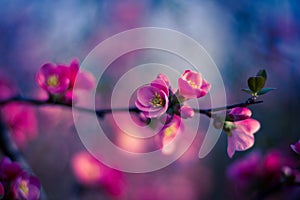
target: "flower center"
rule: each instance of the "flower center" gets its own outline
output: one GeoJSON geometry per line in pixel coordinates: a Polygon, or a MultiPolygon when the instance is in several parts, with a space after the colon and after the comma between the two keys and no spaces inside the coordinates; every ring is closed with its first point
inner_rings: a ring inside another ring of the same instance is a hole
{"type": "Polygon", "coordinates": [[[47,80],[47,85],[51,87],[55,87],[59,85],[59,80],[57,75],[51,75],[47,80]]]}
{"type": "Polygon", "coordinates": [[[29,191],[28,185],[28,181],[24,180],[22,180],[20,184],[20,189],[23,193],[23,195],[24,193],[26,197],[27,196],[29,191]]]}
{"type": "Polygon", "coordinates": [[[155,94],[151,101],[150,100],[150,104],[152,104],[152,106],[156,108],[159,107],[163,106],[164,105],[164,101],[158,93],[155,93],[155,94]]]}
{"type": "Polygon", "coordinates": [[[197,88],[198,88],[197,84],[193,81],[189,80],[187,82],[191,87],[196,89],[197,88]]]}

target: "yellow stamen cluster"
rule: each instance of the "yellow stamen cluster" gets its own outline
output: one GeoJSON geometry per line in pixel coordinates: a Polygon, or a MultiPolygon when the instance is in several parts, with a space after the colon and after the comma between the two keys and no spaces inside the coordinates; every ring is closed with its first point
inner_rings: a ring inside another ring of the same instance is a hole
{"type": "Polygon", "coordinates": [[[197,88],[198,88],[197,84],[193,81],[189,80],[187,82],[191,87],[196,89],[197,88]]]}
{"type": "Polygon", "coordinates": [[[57,76],[58,75],[51,75],[47,80],[47,85],[51,87],[55,87],[59,85],[59,80],[57,76]]]}
{"type": "Polygon", "coordinates": [[[28,182],[24,180],[22,180],[20,184],[20,190],[26,195],[28,195],[29,190],[28,186],[28,182]]]}
{"type": "Polygon", "coordinates": [[[164,101],[161,96],[157,93],[155,93],[154,97],[151,99],[150,104],[155,108],[160,107],[164,105],[164,101]]]}

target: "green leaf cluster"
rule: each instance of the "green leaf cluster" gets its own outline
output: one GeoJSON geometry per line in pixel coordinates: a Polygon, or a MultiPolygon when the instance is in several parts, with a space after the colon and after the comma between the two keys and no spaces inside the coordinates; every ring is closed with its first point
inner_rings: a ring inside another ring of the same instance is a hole
{"type": "Polygon", "coordinates": [[[256,76],[252,77],[251,76],[248,80],[248,88],[241,90],[247,93],[253,95],[251,96],[257,97],[257,96],[265,94],[275,89],[276,88],[264,88],[267,79],[267,75],[266,70],[262,69],[257,72],[256,76]]]}

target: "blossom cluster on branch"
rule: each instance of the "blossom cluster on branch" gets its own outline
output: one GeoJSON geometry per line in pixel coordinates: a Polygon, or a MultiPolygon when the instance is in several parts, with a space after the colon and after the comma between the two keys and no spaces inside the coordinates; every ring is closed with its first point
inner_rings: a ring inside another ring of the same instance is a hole
{"type": "MultiPolygon", "coordinates": [[[[77,96],[74,89],[93,90],[97,82],[91,73],[80,70],[78,59],[74,59],[67,65],[48,62],[41,66],[36,76],[37,83],[48,95],[47,100],[33,99],[20,96],[10,85],[0,81],[0,87],[2,91],[0,96],[1,120],[11,133],[14,142],[21,148],[30,140],[34,139],[37,133],[37,121],[32,105],[40,106],[47,105],[73,107],[82,112],[95,112],[100,119],[114,111],[122,112],[127,111],[135,113],[140,118],[142,122],[147,124],[152,120],[157,120],[162,127],[157,135],[159,145],[163,152],[166,146],[176,137],[179,132],[183,132],[184,121],[195,116],[195,114],[202,114],[212,119],[215,128],[225,131],[228,139],[227,150],[228,157],[232,158],[236,151],[245,151],[252,147],[255,141],[254,135],[260,128],[260,122],[252,118],[252,112],[248,106],[263,102],[257,100],[258,97],[271,91],[275,88],[265,88],[267,74],[265,70],[260,70],[255,76],[248,78],[248,88],[242,90],[251,96],[244,102],[217,108],[200,109],[192,108],[189,104],[190,99],[199,99],[207,95],[213,86],[198,72],[186,69],[178,79],[178,89],[173,88],[166,74],[158,74],[156,78],[147,85],[140,86],[136,92],[135,107],[123,108],[109,108],[94,110],[82,107],[76,107],[77,96]]],[[[113,196],[121,193],[124,186],[124,179],[123,174],[104,165],[86,152],[79,152],[73,156],[71,167],[79,185],[86,187],[101,188],[113,196]]],[[[38,179],[20,166],[14,159],[12,152],[0,162],[0,198],[9,199],[39,199],[41,188],[38,179]]],[[[267,155],[264,159],[259,155],[253,154],[247,159],[247,164],[242,160],[231,166],[228,171],[229,177],[237,182],[242,180],[241,187],[246,190],[248,185],[242,181],[247,178],[252,178],[254,182],[271,171],[276,175],[278,181],[282,176],[286,178],[293,178],[294,184],[298,173],[294,173],[295,168],[280,165],[275,171],[264,165],[271,159],[267,155]],[[261,170],[255,171],[259,165],[267,172],[261,170]],[[258,161],[263,159],[266,161],[258,161]]],[[[292,150],[300,155],[300,140],[296,143],[291,145],[292,150]]],[[[9,144],[0,147],[4,155],[9,151],[9,144]]],[[[5,143],[5,131],[1,131],[0,140],[5,143]]]]}

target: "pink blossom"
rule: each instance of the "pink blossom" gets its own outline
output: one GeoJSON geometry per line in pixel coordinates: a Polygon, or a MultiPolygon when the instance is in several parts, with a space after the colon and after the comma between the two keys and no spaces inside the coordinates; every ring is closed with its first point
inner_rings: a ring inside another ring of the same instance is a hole
{"type": "Polygon", "coordinates": [[[161,116],[163,114],[167,111],[169,102],[168,98],[169,94],[169,81],[168,79],[165,75],[161,74],[159,74],[156,80],[152,81],[150,85],[140,87],[137,92],[137,98],[135,102],[136,107],[144,113],[146,117],[152,118],[161,116]]]}
{"type": "Polygon", "coordinates": [[[290,146],[292,150],[298,154],[300,154],[300,140],[298,140],[295,144],[291,144],[290,146]]]}
{"type": "Polygon", "coordinates": [[[12,185],[12,189],[13,195],[15,199],[24,200],[38,200],[40,195],[40,184],[38,179],[33,176],[32,176],[26,172],[22,172],[14,181],[12,185]]]}
{"type": "Polygon", "coordinates": [[[186,70],[183,74],[178,80],[179,94],[180,95],[186,98],[199,98],[206,95],[210,89],[212,87],[211,86],[206,80],[202,78],[201,74],[197,72],[189,70],[186,70]]]}
{"type": "Polygon", "coordinates": [[[228,155],[230,158],[234,155],[235,151],[242,151],[246,150],[250,148],[254,145],[254,134],[258,131],[260,127],[260,123],[257,120],[253,119],[245,119],[245,120],[233,122],[226,122],[227,124],[230,123],[232,127],[230,131],[227,132],[228,138],[228,146],[227,151],[228,155]]]}
{"type": "Polygon", "coordinates": [[[89,90],[93,89],[96,84],[95,78],[89,72],[79,71],[79,59],[73,59],[69,65],[70,66],[64,65],[56,65],[52,63],[47,63],[43,65],[37,74],[36,78],[39,85],[51,95],[59,95],[64,97],[67,102],[72,100],[74,85],[76,80],[76,89],[80,89],[89,90]]]}
{"type": "Polygon", "coordinates": [[[185,119],[190,118],[194,116],[194,111],[191,107],[187,105],[183,105],[183,107],[182,105],[179,111],[180,111],[180,116],[185,119]]]}
{"type": "Polygon", "coordinates": [[[2,116],[3,120],[6,125],[10,130],[13,139],[16,143],[18,147],[24,147],[27,142],[33,139],[37,136],[38,131],[37,130],[37,121],[35,111],[33,108],[28,105],[24,105],[19,103],[10,103],[3,107],[1,111],[2,116]]]}
{"type": "Polygon", "coordinates": [[[49,93],[53,95],[61,95],[65,93],[69,87],[70,83],[70,80],[68,76],[68,73],[65,68],[56,66],[55,64],[51,63],[47,63],[42,66],[38,72],[36,77],[37,81],[40,86],[41,87],[49,93]]]}
{"type": "Polygon", "coordinates": [[[250,118],[252,114],[251,110],[245,107],[238,107],[231,109],[229,113],[228,112],[228,116],[234,121],[237,121],[246,119],[250,118]]]}
{"type": "Polygon", "coordinates": [[[122,193],[124,185],[124,181],[123,174],[120,172],[110,168],[103,164],[92,156],[87,152],[83,151],[83,152],[78,153],[73,157],[72,162],[72,168],[77,181],[83,185],[90,187],[100,187],[104,188],[108,192],[113,195],[118,195],[122,193]]]}

